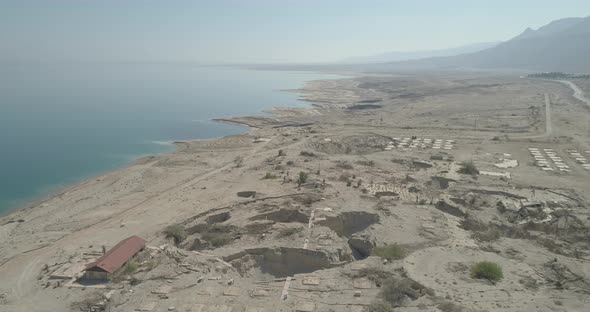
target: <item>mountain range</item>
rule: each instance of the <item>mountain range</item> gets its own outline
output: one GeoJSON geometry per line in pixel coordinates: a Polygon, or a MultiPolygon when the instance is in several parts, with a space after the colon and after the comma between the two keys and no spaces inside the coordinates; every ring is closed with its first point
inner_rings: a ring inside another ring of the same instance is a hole
{"type": "Polygon", "coordinates": [[[475,52],[443,57],[435,57],[399,62],[391,62],[380,64],[383,69],[455,69],[459,68],[494,69],[516,69],[536,71],[590,72],[590,17],[583,18],[567,18],[554,21],[536,30],[528,28],[524,32],[509,40],[498,44],[492,47],[475,52]]]}
{"type": "Polygon", "coordinates": [[[387,62],[402,61],[436,57],[440,57],[477,52],[497,45],[501,42],[486,42],[482,43],[478,43],[445,49],[413,51],[397,51],[384,53],[368,56],[363,56],[351,57],[343,60],[338,63],[360,64],[383,63],[387,62]]]}

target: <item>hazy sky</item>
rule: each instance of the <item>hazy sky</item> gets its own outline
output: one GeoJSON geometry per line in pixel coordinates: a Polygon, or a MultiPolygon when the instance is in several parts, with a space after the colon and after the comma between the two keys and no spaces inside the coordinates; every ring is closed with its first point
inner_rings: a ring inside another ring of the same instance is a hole
{"type": "Polygon", "coordinates": [[[351,56],[370,55],[384,52],[447,48],[471,43],[504,40],[511,38],[528,27],[537,28],[553,20],[565,17],[590,15],[590,0],[388,0],[209,0],[16,0],[0,0],[0,59],[19,60],[134,61],[252,62],[319,62],[334,61],[351,56]]]}

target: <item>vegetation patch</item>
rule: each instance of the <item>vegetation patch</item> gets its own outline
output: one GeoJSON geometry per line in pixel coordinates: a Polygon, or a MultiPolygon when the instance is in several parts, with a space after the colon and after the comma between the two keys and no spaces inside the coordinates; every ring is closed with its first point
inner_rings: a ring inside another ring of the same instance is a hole
{"type": "Polygon", "coordinates": [[[278,238],[282,238],[291,236],[298,233],[302,231],[303,228],[299,227],[295,228],[288,228],[282,229],[277,233],[276,237],[278,238]]]}
{"type": "Polygon", "coordinates": [[[394,310],[392,306],[387,303],[381,302],[375,302],[366,308],[366,311],[369,312],[393,312],[394,310]]]}
{"type": "Polygon", "coordinates": [[[277,177],[277,176],[270,172],[267,172],[263,178],[264,179],[276,179],[277,177]]]}
{"type": "Polygon", "coordinates": [[[487,261],[482,261],[474,264],[471,270],[471,274],[472,278],[485,279],[494,282],[500,281],[503,277],[503,272],[501,266],[493,262],[487,261]]]}
{"type": "Polygon", "coordinates": [[[182,226],[178,225],[171,225],[166,227],[163,231],[167,239],[168,238],[173,238],[175,244],[177,245],[183,241],[187,236],[187,234],[185,230],[182,226]]]}
{"type": "Polygon", "coordinates": [[[360,160],[355,162],[357,163],[357,164],[370,167],[374,167],[375,166],[375,162],[372,160],[360,160]]]}
{"type": "Polygon", "coordinates": [[[440,303],[437,307],[440,311],[445,312],[460,312],[464,311],[464,308],[461,306],[451,302],[443,302],[445,303],[440,303]]]}
{"type": "Polygon", "coordinates": [[[392,273],[385,271],[375,267],[367,267],[369,268],[364,268],[356,272],[352,277],[355,278],[366,278],[375,283],[379,288],[387,281],[393,277],[392,273]]]}
{"type": "Polygon", "coordinates": [[[386,281],[379,294],[382,299],[393,307],[398,307],[402,306],[408,295],[413,293],[414,291],[411,287],[410,282],[406,279],[401,279],[391,278],[386,281]]]}
{"type": "Polygon", "coordinates": [[[308,177],[308,173],[301,171],[298,176],[297,183],[299,187],[307,182],[308,177]]]}
{"type": "Polygon", "coordinates": [[[479,174],[479,171],[473,163],[474,162],[463,162],[462,164],[461,162],[461,167],[458,171],[458,173],[471,175],[475,175],[479,174]]]}
{"type": "Polygon", "coordinates": [[[389,244],[384,246],[376,247],[373,250],[373,254],[380,257],[392,261],[390,260],[394,260],[403,259],[407,254],[405,248],[397,244],[389,244]]]}
{"type": "Polygon", "coordinates": [[[201,232],[201,238],[206,241],[212,246],[216,248],[226,245],[233,241],[235,237],[236,227],[231,225],[217,224],[212,225],[204,227],[201,232]]]}
{"type": "Polygon", "coordinates": [[[346,161],[339,161],[337,162],[336,163],[336,167],[341,169],[345,169],[349,170],[354,168],[353,165],[346,161]]]}

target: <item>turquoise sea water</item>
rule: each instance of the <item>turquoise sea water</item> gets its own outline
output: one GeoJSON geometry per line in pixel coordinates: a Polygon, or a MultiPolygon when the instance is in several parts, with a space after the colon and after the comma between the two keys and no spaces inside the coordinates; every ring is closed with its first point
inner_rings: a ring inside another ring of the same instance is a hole
{"type": "Polygon", "coordinates": [[[275,91],[300,87],[304,81],[336,77],[327,75],[273,71],[264,71],[163,64],[1,64],[0,68],[0,214],[25,203],[88,177],[122,166],[143,155],[170,151],[174,149],[167,141],[216,137],[243,132],[244,128],[237,125],[210,122],[215,117],[261,114],[261,110],[276,106],[302,106],[307,104],[297,100],[297,93],[275,91]]]}

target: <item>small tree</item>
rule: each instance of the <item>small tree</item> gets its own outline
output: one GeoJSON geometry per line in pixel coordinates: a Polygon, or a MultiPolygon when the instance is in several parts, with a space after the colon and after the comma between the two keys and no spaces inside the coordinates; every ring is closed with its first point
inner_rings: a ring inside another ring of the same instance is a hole
{"type": "Polygon", "coordinates": [[[299,174],[297,181],[298,187],[299,187],[307,181],[308,175],[306,172],[300,171],[299,174]]]}

